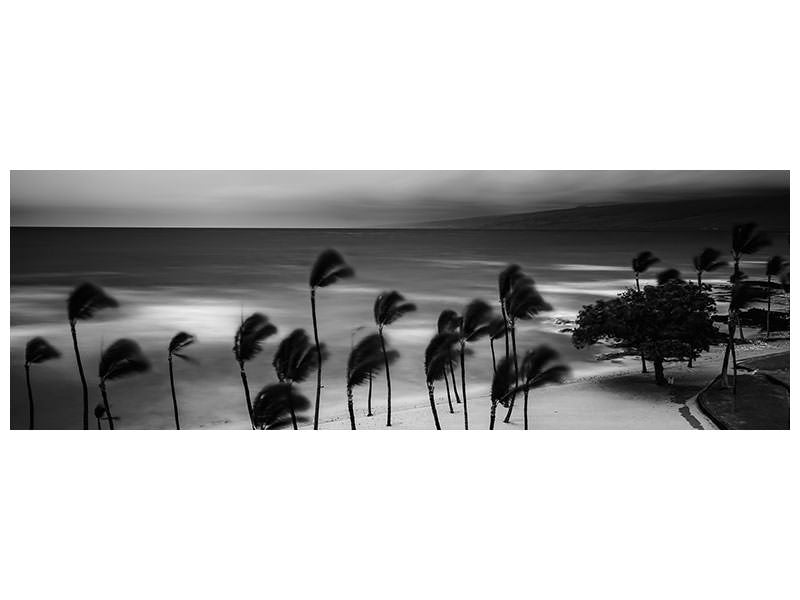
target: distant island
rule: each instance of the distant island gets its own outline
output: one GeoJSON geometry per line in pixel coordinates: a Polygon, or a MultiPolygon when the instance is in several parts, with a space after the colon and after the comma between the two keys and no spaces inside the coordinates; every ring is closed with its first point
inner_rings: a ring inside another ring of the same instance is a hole
{"type": "Polygon", "coordinates": [[[662,199],[655,193],[645,200],[603,205],[578,206],[573,208],[444,220],[412,225],[421,228],[519,230],[628,231],[728,231],[732,223],[756,219],[765,230],[776,232],[789,232],[789,188],[759,190],[740,190],[728,193],[697,193],[684,199],[662,199]]]}

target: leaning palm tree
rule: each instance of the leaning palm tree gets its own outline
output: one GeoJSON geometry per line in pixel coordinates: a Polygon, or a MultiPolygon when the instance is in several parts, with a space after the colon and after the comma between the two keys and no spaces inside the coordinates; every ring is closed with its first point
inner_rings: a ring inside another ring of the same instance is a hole
{"type": "Polygon", "coordinates": [[[632,259],[632,269],[634,273],[636,286],[637,291],[641,291],[640,284],[640,275],[648,270],[652,266],[660,261],[651,251],[642,251],[637,256],[632,259]]]}
{"type": "Polygon", "coordinates": [[[106,414],[109,421],[109,429],[114,430],[113,418],[107,393],[106,382],[148,371],[150,367],[150,363],[144,355],[136,342],[130,339],[123,338],[116,341],[102,353],[98,371],[100,381],[99,385],[106,414]]]}
{"type": "Polygon", "coordinates": [[[700,254],[693,257],[693,265],[697,274],[697,282],[698,286],[702,286],[702,274],[706,272],[712,272],[727,265],[726,261],[719,260],[721,252],[713,248],[707,247],[700,254]]]}
{"type": "Polygon", "coordinates": [[[728,328],[727,343],[722,366],[722,387],[729,388],[728,373],[729,357],[733,364],[734,380],[733,386],[734,398],[733,408],[736,409],[736,388],[738,373],[738,368],[736,360],[736,352],[735,335],[736,327],[740,319],[740,312],[752,303],[764,300],[764,292],[759,286],[745,281],[741,281],[734,284],[731,293],[728,311],[728,328]]]}
{"type": "Polygon", "coordinates": [[[488,335],[490,342],[490,348],[492,357],[493,373],[497,373],[497,365],[494,345],[494,341],[506,335],[508,330],[506,318],[503,316],[497,316],[489,324],[489,330],[488,335]]]}
{"type": "Polygon", "coordinates": [[[28,341],[25,352],[25,365],[26,380],[29,404],[29,429],[35,429],[34,410],[34,403],[31,385],[30,374],[30,364],[38,364],[61,357],[61,353],[42,337],[35,337],[28,341]]]}
{"type": "Polygon", "coordinates": [[[516,390],[515,376],[513,360],[511,356],[502,358],[493,375],[490,398],[491,403],[490,410],[490,415],[489,430],[494,430],[496,416],[496,412],[498,404],[508,408],[512,396],[516,390]]]}
{"type": "Polygon", "coordinates": [[[77,364],[82,386],[83,398],[83,429],[89,429],[89,414],[88,389],[82,363],[77,339],[76,328],[77,321],[90,320],[100,309],[118,307],[117,301],[102,290],[99,286],[86,282],[76,287],[69,296],[67,304],[69,322],[77,364]]]}
{"type": "Polygon", "coordinates": [[[257,394],[254,401],[253,410],[254,428],[264,430],[280,429],[286,427],[290,424],[294,425],[299,420],[307,423],[308,418],[295,416],[297,412],[310,408],[310,401],[298,392],[290,383],[278,383],[266,386],[257,394]]]}
{"type": "MultiPolygon", "coordinates": [[[[733,227],[732,236],[731,252],[734,262],[734,269],[731,281],[735,284],[742,281],[745,277],[740,267],[740,261],[744,255],[751,255],[771,245],[771,239],[765,232],[757,231],[757,224],[752,222],[742,224],[738,224],[733,227]]],[[[743,330],[741,320],[739,323],[739,331],[740,339],[744,340],[743,330]]]]}
{"type": "Polygon", "coordinates": [[[180,332],[171,339],[168,348],[168,362],[172,397],[176,430],[180,430],[179,413],[175,390],[173,370],[173,356],[177,357],[183,360],[191,360],[183,352],[184,349],[195,342],[196,338],[192,335],[185,332],[180,332]]]}
{"type": "MultiPolygon", "coordinates": [[[[383,354],[386,355],[385,346],[385,341],[383,333],[383,329],[396,321],[404,315],[417,309],[416,305],[410,302],[406,302],[404,297],[400,293],[396,291],[384,292],[377,297],[374,304],[374,319],[378,329],[383,354]]],[[[388,358],[385,365],[387,384],[387,427],[391,427],[391,381],[388,358]]]]}
{"type": "MultiPolygon", "coordinates": [[[[443,379],[447,383],[447,367],[452,362],[459,339],[458,334],[445,332],[436,334],[429,343],[426,349],[424,357],[424,367],[429,399],[436,429],[441,430],[434,397],[434,385],[437,380],[443,379]]],[[[449,396],[448,398],[450,413],[454,412],[449,396]]]]}
{"type": "Polygon", "coordinates": [[[316,312],[316,288],[326,287],[341,279],[354,276],[354,271],[345,261],[341,254],[336,249],[327,249],[319,255],[312,268],[309,280],[312,317],[317,357],[317,380],[314,413],[314,430],[318,429],[322,371],[321,366],[323,360],[319,339],[316,312]]]}
{"type": "Polygon", "coordinates": [[[267,316],[261,313],[255,313],[242,321],[236,333],[234,343],[233,352],[240,369],[240,374],[245,394],[246,403],[251,426],[254,430],[253,411],[244,363],[254,358],[262,349],[262,342],[277,332],[276,328],[269,320],[267,316]]]}
{"type": "Polygon", "coordinates": [[[779,277],[785,272],[789,265],[789,261],[781,256],[776,255],[770,258],[766,265],[767,285],[767,303],[766,326],[766,337],[770,338],[770,323],[771,309],[772,287],[772,281],[773,277],[779,277]]]}
{"type": "Polygon", "coordinates": [[[102,429],[101,422],[102,419],[105,418],[105,407],[101,404],[96,404],[94,411],[94,415],[96,419],[97,423],[97,429],[100,430],[102,429]]]}
{"type": "Polygon", "coordinates": [[[524,276],[520,266],[516,264],[510,264],[501,271],[498,277],[498,287],[499,301],[504,328],[505,348],[505,357],[509,358],[509,332],[507,324],[507,311],[506,302],[508,297],[516,282],[524,276]]]}
{"type": "Polygon", "coordinates": [[[528,430],[528,399],[530,391],[550,383],[562,383],[569,372],[569,367],[559,363],[560,358],[558,352],[545,344],[528,351],[523,359],[521,369],[522,385],[524,396],[524,430],[528,430]]]}
{"type": "Polygon", "coordinates": [[[478,340],[488,333],[488,325],[492,318],[492,309],[484,300],[476,299],[468,304],[463,314],[458,332],[459,338],[459,354],[461,373],[461,396],[463,401],[465,430],[469,430],[468,411],[465,378],[465,356],[467,344],[478,340]]]}
{"type": "MultiPolygon", "coordinates": [[[[276,351],[272,364],[275,369],[279,382],[291,386],[295,383],[300,383],[306,380],[313,369],[317,367],[318,357],[307,333],[302,329],[296,329],[281,341],[276,351]]],[[[289,402],[287,406],[289,410],[293,429],[298,430],[298,422],[293,403],[289,402]]],[[[324,361],[327,357],[327,352],[325,344],[321,344],[321,354],[324,361]]]]}
{"type": "MultiPolygon", "coordinates": [[[[443,333],[448,332],[452,333],[457,332],[460,327],[461,317],[454,311],[450,309],[446,309],[441,312],[437,321],[437,333],[443,333]]],[[[456,381],[454,373],[453,362],[451,361],[448,366],[452,383],[452,390],[457,404],[461,403],[457,388],[456,381]]],[[[450,386],[446,385],[448,396],[450,400],[450,386]]],[[[447,385],[447,379],[445,381],[447,385]]]]}
{"type": "Polygon", "coordinates": [[[386,350],[378,333],[367,335],[351,350],[347,365],[346,382],[348,411],[352,430],[356,430],[356,425],[353,404],[353,388],[367,382],[371,372],[379,372],[382,366],[395,361],[400,355],[394,350],[386,350]]]}
{"type": "MultiPolygon", "coordinates": [[[[516,321],[521,320],[530,320],[542,312],[552,310],[552,306],[544,300],[536,288],[533,280],[529,278],[522,278],[517,281],[508,298],[506,310],[508,315],[512,346],[512,353],[516,385],[519,385],[519,375],[518,356],[516,344],[516,321]]],[[[516,393],[513,393],[508,404],[508,409],[503,423],[509,423],[515,404],[516,393]]]]}
{"type": "MultiPolygon", "coordinates": [[[[660,261],[651,251],[643,251],[632,259],[632,269],[634,273],[637,292],[641,292],[640,281],[640,275],[648,270],[652,266],[660,261]]],[[[647,373],[647,369],[643,351],[640,353],[642,369],[642,373],[647,373]]]]}

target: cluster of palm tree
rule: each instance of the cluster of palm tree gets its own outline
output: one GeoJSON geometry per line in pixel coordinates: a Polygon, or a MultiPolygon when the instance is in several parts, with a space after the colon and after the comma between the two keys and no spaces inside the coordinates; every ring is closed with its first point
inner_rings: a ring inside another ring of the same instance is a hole
{"type": "MultiPolygon", "coordinates": [[[[494,427],[497,403],[509,408],[504,421],[509,422],[517,394],[524,395],[524,428],[528,430],[528,395],[531,390],[547,383],[563,381],[568,370],[559,361],[556,351],[544,346],[530,350],[518,359],[516,330],[520,321],[528,320],[551,308],[538,292],[533,279],[524,275],[519,265],[509,265],[498,276],[500,316],[496,316],[488,303],[480,299],[470,301],[460,315],[449,308],[441,312],[436,322],[436,333],[424,352],[424,374],[435,427],[441,429],[434,394],[434,384],[444,379],[450,414],[456,413],[451,399],[463,405],[464,429],[470,429],[466,380],[466,358],[472,354],[475,343],[485,336],[489,336],[492,358],[493,379],[490,429],[494,427]],[[502,337],[505,341],[505,353],[498,365],[494,343],[502,337]],[[454,363],[460,367],[461,390],[459,394],[454,363]]],[[[252,398],[246,365],[263,351],[265,341],[279,331],[265,314],[256,312],[242,319],[234,335],[233,355],[239,369],[251,429],[272,429],[290,426],[295,430],[308,419],[299,413],[311,407],[311,402],[296,388],[316,370],[316,389],[312,428],[318,429],[323,364],[329,353],[321,341],[316,308],[318,291],[355,274],[342,255],[333,248],[320,253],[311,270],[309,284],[314,342],[303,329],[295,329],[278,344],[272,363],[277,381],[266,385],[252,398]]],[[[399,353],[388,344],[386,329],[417,308],[397,290],[380,293],[374,302],[373,315],[376,331],[368,334],[350,348],[345,379],[348,415],[352,429],[356,429],[353,393],[356,388],[369,382],[368,416],[372,416],[372,379],[384,370],[386,377],[386,427],[392,427],[392,394],[390,365],[399,359],[399,353]]],[[[114,342],[101,354],[98,372],[102,402],[95,407],[94,414],[99,430],[105,421],[109,429],[116,428],[107,386],[110,382],[148,371],[152,365],[134,340],[123,338],[114,342]]],[[[91,283],[82,283],[68,297],[68,318],[83,395],[83,427],[89,429],[89,395],[77,335],[77,322],[91,319],[101,310],[120,306],[118,302],[101,288],[91,283]]],[[[175,429],[180,429],[180,413],[176,389],[173,358],[196,363],[185,351],[198,340],[193,334],[182,331],[172,337],[167,348],[167,359],[175,429]]],[[[29,341],[26,348],[25,365],[29,399],[30,427],[34,427],[34,406],[29,367],[60,357],[60,353],[40,336],[29,341]]]]}
{"type": "MultiPolygon", "coordinates": [[[[766,302],[766,338],[770,337],[770,322],[773,295],[776,287],[788,294],[789,288],[789,262],[782,256],[772,256],[766,261],[765,268],[766,282],[750,281],[741,266],[742,259],[746,256],[755,254],[771,245],[771,238],[764,232],[759,230],[755,223],[736,224],[732,229],[730,253],[733,267],[729,280],[730,281],[725,354],[724,355],[721,375],[723,386],[729,387],[728,377],[729,363],[733,363],[733,389],[735,398],[737,373],[735,333],[738,327],[740,341],[744,340],[742,312],[756,302],[766,302]]],[[[729,263],[722,259],[723,253],[718,249],[707,247],[693,257],[692,261],[699,287],[704,286],[703,275],[726,267],[729,263]]],[[[640,275],[661,261],[651,251],[644,251],[635,256],[632,262],[636,289],[640,292],[640,275]]],[[[657,274],[658,285],[673,279],[680,279],[680,273],[675,269],[667,269],[657,274]]],[[[646,363],[642,354],[642,371],[646,372],[646,363]]],[[[688,366],[692,366],[691,357],[688,366]]]]}

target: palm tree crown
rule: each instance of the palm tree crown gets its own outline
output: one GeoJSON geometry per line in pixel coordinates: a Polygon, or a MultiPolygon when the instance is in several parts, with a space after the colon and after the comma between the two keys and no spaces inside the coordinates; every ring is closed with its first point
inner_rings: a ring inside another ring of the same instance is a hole
{"type": "Polygon", "coordinates": [[[148,371],[151,365],[137,343],[130,339],[124,338],[116,341],[107,348],[102,354],[98,372],[101,382],[119,379],[123,377],[148,371]]]}
{"type": "Polygon", "coordinates": [[[701,281],[703,272],[712,272],[727,265],[727,262],[719,259],[721,255],[720,251],[713,248],[707,247],[700,254],[693,257],[693,265],[698,275],[698,285],[701,281]]]}
{"type": "Polygon", "coordinates": [[[168,348],[168,356],[175,356],[184,360],[190,360],[183,352],[184,349],[196,342],[196,338],[194,335],[184,332],[180,332],[171,339],[168,348]]]}
{"type": "Polygon", "coordinates": [[[528,351],[523,359],[521,367],[521,376],[524,386],[529,390],[540,387],[549,383],[561,383],[568,375],[570,371],[568,367],[558,363],[560,357],[557,351],[545,344],[528,351]]]}
{"type": "Polygon", "coordinates": [[[459,330],[462,342],[471,342],[479,339],[489,333],[489,323],[492,318],[492,309],[490,305],[481,299],[475,299],[468,304],[461,319],[459,330]]]}
{"type": "Polygon", "coordinates": [[[461,326],[461,317],[454,311],[450,309],[445,309],[440,314],[437,321],[437,333],[454,332],[459,330],[461,326]]]}
{"type": "Polygon", "coordinates": [[[298,412],[310,408],[311,404],[309,400],[298,392],[290,383],[278,383],[266,386],[256,396],[253,406],[253,418],[255,429],[279,429],[290,426],[294,421],[307,422],[308,418],[300,416],[296,417],[291,416],[298,412]]]}
{"type": "Polygon", "coordinates": [[[269,337],[277,332],[277,328],[270,322],[267,316],[261,313],[254,313],[242,322],[236,333],[235,338],[233,351],[238,362],[241,363],[248,361],[255,357],[262,349],[262,342],[269,337]]]}
{"type": "MultiPolygon", "coordinates": [[[[301,329],[296,329],[281,341],[275,353],[272,364],[280,382],[299,383],[305,381],[317,365],[317,356],[314,350],[314,346],[305,330],[301,329]]],[[[327,359],[327,350],[325,344],[320,344],[323,360],[327,359]]]]}
{"type": "Polygon", "coordinates": [[[447,368],[456,355],[456,350],[455,348],[459,341],[459,334],[444,332],[442,333],[437,333],[430,341],[425,351],[424,362],[426,381],[430,384],[447,377],[447,368]]]}
{"type": "Polygon", "coordinates": [[[645,272],[652,266],[660,261],[651,251],[642,251],[637,256],[632,259],[632,269],[638,278],[639,275],[645,272]]]}
{"type": "Polygon", "coordinates": [[[309,281],[310,288],[326,287],[334,283],[340,279],[354,276],[354,271],[345,261],[341,254],[336,249],[327,249],[319,255],[311,270],[309,281]]]}
{"type": "Polygon", "coordinates": [[[771,245],[771,240],[767,234],[761,231],[756,231],[757,227],[756,223],[750,222],[748,223],[735,225],[732,232],[732,253],[737,261],[743,255],[753,254],[770,245],[771,245]]]}
{"type": "MultiPolygon", "coordinates": [[[[351,350],[347,365],[346,383],[348,388],[353,388],[366,382],[371,373],[379,371],[384,364],[379,334],[375,333],[366,336],[351,350]]],[[[393,362],[400,356],[396,350],[387,350],[386,355],[388,362],[393,362]]]]}
{"type": "Polygon", "coordinates": [[[70,295],[68,299],[68,317],[70,322],[74,322],[78,320],[87,320],[92,318],[96,312],[102,309],[118,307],[118,302],[98,286],[89,282],[85,282],[76,287],[70,295]]]}
{"type": "Polygon", "coordinates": [[[417,309],[416,305],[410,302],[406,302],[404,297],[397,291],[384,292],[377,297],[374,304],[374,317],[376,325],[380,328],[393,323],[404,315],[417,309]]]}
{"type": "Polygon", "coordinates": [[[776,255],[769,259],[766,265],[766,275],[771,278],[782,274],[789,266],[789,261],[784,258],[784,257],[776,255]]]}
{"type": "Polygon", "coordinates": [[[31,364],[37,364],[61,357],[60,352],[53,347],[49,342],[42,337],[34,337],[26,343],[25,360],[26,365],[31,364]]]}
{"type": "Polygon", "coordinates": [[[536,288],[535,283],[531,278],[524,277],[518,279],[507,299],[506,308],[509,318],[512,322],[517,319],[525,320],[530,319],[542,312],[552,310],[552,306],[546,302],[536,288]]]}

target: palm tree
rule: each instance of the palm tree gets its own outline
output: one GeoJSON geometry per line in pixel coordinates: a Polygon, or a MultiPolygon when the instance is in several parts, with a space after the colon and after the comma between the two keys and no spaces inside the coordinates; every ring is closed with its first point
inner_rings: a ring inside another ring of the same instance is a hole
{"type": "MultiPolygon", "coordinates": [[[[636,288],[637,292],[641,292],[640,283],[640,275],[648,270],[652,266],[660,261],[651,251],[643,251],[632,259],[632,267],[635,277],[636,288]]],[[[642,368],[642,373],[648,373],[643,351],[640,353],[642,368]]]]}
{"type": "Polygon", "coordinates": [[[77,339],[76,328],[77,321],[91,319],[100,309],[118,307],[117,301],[102,290],[99,286],[86,282],[77,286],[69,296],[67,304],[69,322],[77,364],[82,386],[83,398],[83,429],[87,431],[89,424],[89,414],[88,389],[82,363],[77,339]]]}
{"type": "Polygon", "coordinates": [[[465,430],[469,429],[467,400],[465,378],[465,350],[467,344],[476,341],[488,333],[488,324],[492,318],[492,309],[484,300],[476,299],[468,304],[461,319],[459,330],[459,353],[461,373],[461,384],[464,409],[464,420],[465,430]]]}
{"type": "Polygon", "coordinates": [[[557,364],[560,359],[558,352],[548,346],[542,345],[528,351],[522,360],[522,385],[524,392],[524,430],[528,430],[528,399],[530,391],[550,383],[562,383],[569,372],[569,368],[562,364],[557,364]]]}
{"type": "Polygon", "coordinates": [[[114,430],[113,418],[107,393],[106,382],[119,379],[123,377],[148,371],[150,367],[150,363],[144,355],[136,342],[130,339],[123,338],[116,341],[102,353],[98,373],[100,380],[99,384],[104,406],[109,422],[110,429],[114,430]]]}
{"type": "Polygon", "coordinates": [[[61,356],[60,352],[51,345],[43,337],[35,337],[28,341],[25,352],[25,368],[29,405],[29,429],[33,430],[35,428],[34,411],[34,403],[31,385],[30,374],[30,364],[40,364],[49,360],[55,359],[61,356]]]}
{"type": "Polygon", "coordinates": [[[323,361],[321,348],[319,340],[316,312],[316,303],[315,298],[317,288],[326,287],[341,279],[354,276],[354,271],[345,261],[341,254],[336,249],[327,249],[319,255],[312,268],[309,280],[312,317],[317,357],[317,381],[314,414],[314,430],[318,429],[321,382],[321,365],[323,361]]]}
{"type": "Polygon", "coordinates": [[[727,388],[729,385],[727,371],[728,373],[729,356],[733,363],[734,377],[733,391],[734,395],[734,411],[735,409],[736,387],[738,372],[738,367],[736,361],[735,334],[736,326],[740,318],[740,311],[753,302],[765,300],[763,290],[756,285],[744,281],[740,281],[735,283],[732,289],[728,311],[728,338],[722,368],[722,387],[727,388]]]}
{"type": "MultiPolygon", "coordinates": [[[[533,280],[526,277],[517,280],[507,300],[506,305],[512,344],[512,352],[516,385],[519,385],[519,377],[518,356],[516,344],[516,321],[521,320],[529,320],[542,312],[552,310],[552,306],[544,300],[536,288],[533,280]]],[[[512,393],[507,412],[503,423],[509,423],[515,403],[516,393],[512,393]]]]}
{"type": "MultiPolygon", "coordinates": [[[[459,330],[461,321],[461,317],[454,311],[450,309],[446,309],[441,312],[437,321],[437,333],[443,333],[448,332],[453,333],[459,330]]],[[[451,360],[448,366],[450,373],[452,384],[452,388],[457,404],[461,403],[457,388],[453,365],[451,360]]],[[[448,400],[450,397],[450,386],[446,385],[448,392],[448,400]]]]}
{"type": "MultiPolygon", "coordinates": [[[[436,429],[441,430],[434,397],[434,387],[435,381],[443,379],[447,383],[447,367],[452,361],[456,345],[459,341],[458,334],[445,332],[436,334],[429,343],[425,351],[424,366],[429,399],[436,429]]],[[[448,401],[451,415],[454,411],[449,396],[448,401]]]]}
{"type": "MultiPolygon", "coordinates": [[[[493,373],[497,373],[497,368],[496,357],[494,347],[494,341],[506,335],[508,330],[507,327],[507,322],[506,318],[502,316],[497,316],[489,324],[489,330],[488,335],[490,342],[491,356],[492,354],[493,373]]],[[[505,311],[504,306],[503,309],[505,311]]]]}
{"type": "Polygon", "coordinates": [[[381,367],[395,361],[400,356],[395,350],[386,350],[383,341],[378,333],[367,335],[351,350],[347,365],[346,383],[347,391],[347,404],[352,430],[356,429],[352,392],[353,388],[366,382],[372,372],[379,372],[381,367]]]}
{"type": "MultiPolygon", "coordinates": [[[[749,222],[744,224],[738,224],[733,227],[732,234],[732,238],[731,253],[734,260],[734,270],[731,280],[734,284],[744,279],[744,274],[740,268],[740,264],[741,258],[745,255],[751,255],[771,245],[771,240],[765,232],[757,231],[757,223],[749,222]]],[[[740,339],[744,341],[744,336],[741,321],[739,323],[739,331],[740,339]]]]}
{"type": "MultiPolygon", "coordinates": [[[[317,367],[317,356],[307,333],[302,329],[296,329],[281,341],[276,351],[272,364],[275,369],[279,382],[291,386],[295,383],[300,383],[306,380],[313,369],[317,367]]],[[[287,404],[290,413],[293,430],[298,430],[298,423],[293,402],[287,404]]],[[[327,357],[327,352],[325,344],[321,344],[321,354],[324,361],[327,357]]]]}
{"type": "Polygon", "coordinates": [[[253,411],[244,363],[253,359],[262,349],[262,342],[269,337],[277,332],[276,328],[269,320],[267,316],[261,313],[254,313],[241,322],[235,336],[233,351],[236,360],[240,367],[240,373],[244,390],[248,413],[252,428],[255,429],[255,424],[253,420],[253,411]]]}
{"type": "Polygon", "coordinates": [[[187,356],[182,353],[184,349],[195,342],[196,338],[192,335],[185,332],[180,332],[172,338],[169,344],[168,351],[168,362],[172,397],[176,430],[180,430],[179,415],[178,407],[175,390],[173,370],[173,355],[183,360],[191,360],[187,356]]]}
{"type": "Polygon", "coordinates": [[[697,280],[698,286],[702,286],[702,274],[705,272],[712,272],[727,265],[726,261],[719,260],[721,253],[720,251],[713,248],[707,247],[700,254],[693,257],[693,264],[697,274],[697,280]]]}
{"type": "Polygon", "coordinates": [[[770,338],[770,318],[771,308],[772,286],[772,277],[780,277],[789,266],[789,262],[781,256],[776,255],[770,258],[766,266],[767,284],[767,304],[766,327],[766,337],[770,338]]]}
{"type": "MultiPolygon", "coordinates": [[[[393,323],[404,315],[417,309],[416,305],[410,302],[406,302],[404,297],[397,291],[381,293],[376,299],[374,305],[374,319],[377,326],[383,353],[385,356],[385,341],[383,333],[384,327],[393,323]]],[[[388,359],[385,364],[387,383],[387,427],[391,427],[391,380],[388,359]]]]}
{"type": "Polygon", "coordinates": [[[96,419],[97,423],[97,429],[100,430],[102,429],[101,422],[102,419],[105,418],[105,407],[101,404],[96,404],[94,411],[94,415],[96,419]]]}
{"type": "Polygon", "coordinates": [[[516,391],[514,368],[513,360],[511,356],[502,358],[493,375],[490,399],[491,400],[489,430],[494,430],[497,406],[499,404],[505,407],[509,406],[511,397],[516,391]]]}
{"type": "Polygon", "coordinates": [[[509,334],[507,322],[508,318],[507,314],[506,303],[507,298],[517,280],[524,277],[520,266],[516,264],[510,264],[501,271],[498,277],[498,287],[499,301],[501,309],[501,316],[504,326],[505,350],[505,357],[509,358],[509,334]]]}
{"type": "Polygon", "coordinates": [[[289,383],[279,383],[266,386],[256,395],[253,407],[254,428],[264,430],[280,429],[290,424],[294,425],[298,420],[307,422],[307,418],[294,416],[298,411],[310,409],[310,401],[302,395],[289,383]]]}

